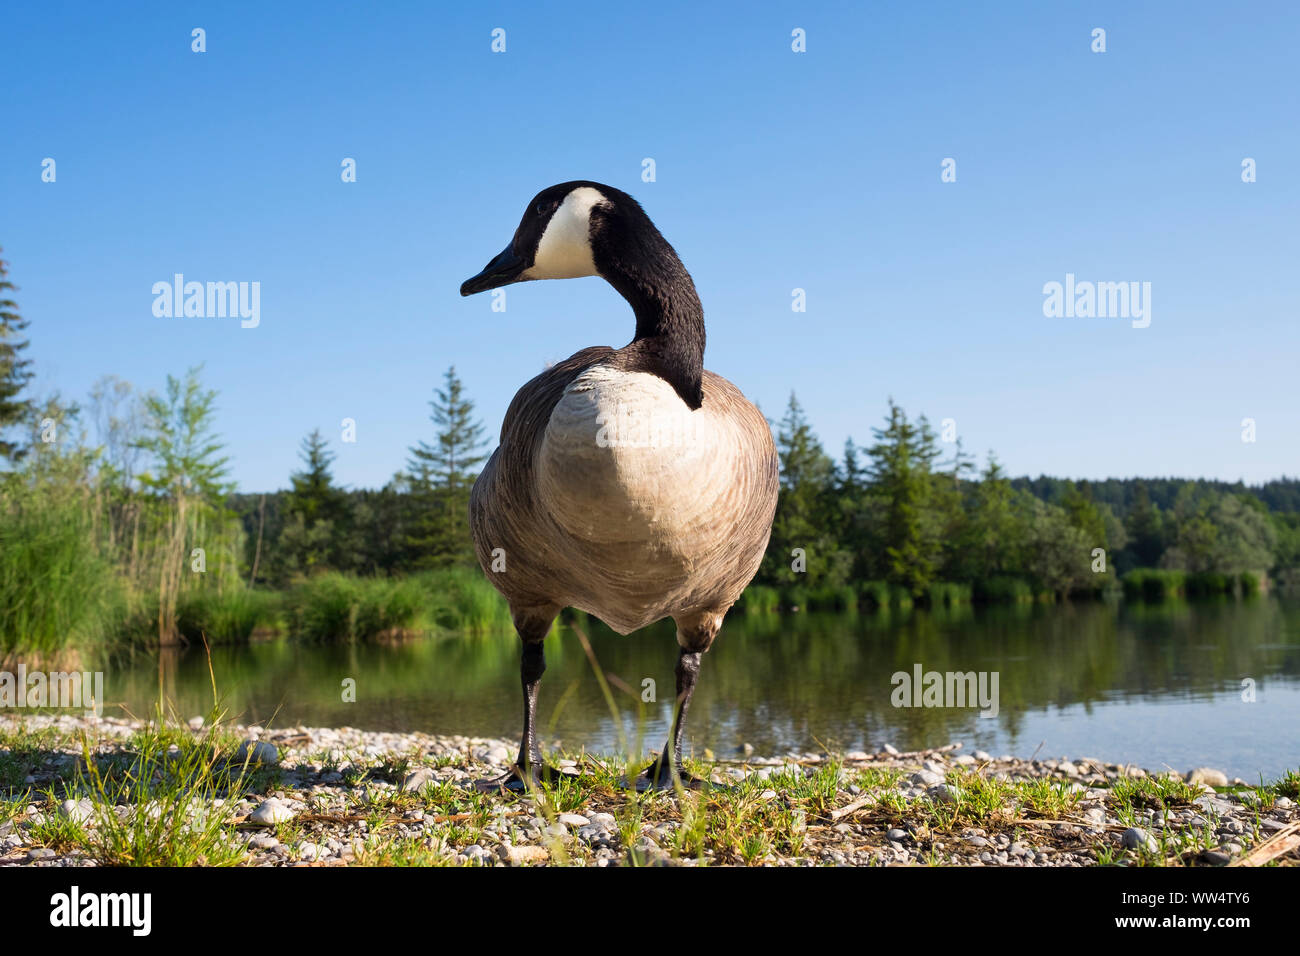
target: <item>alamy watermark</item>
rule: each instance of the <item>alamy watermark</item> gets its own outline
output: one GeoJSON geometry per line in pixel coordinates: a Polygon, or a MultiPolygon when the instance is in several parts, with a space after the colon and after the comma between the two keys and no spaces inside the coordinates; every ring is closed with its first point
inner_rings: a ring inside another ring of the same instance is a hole
{"type": "Polygon", "coordinates": [[[1147,328],[1151,321],[1151,285],[1150,281],[1108,282],[1076,281],[1074,273],[1066,273],[1065,283],[1050,281],[1043,286],[1043,316],[1050,318],[1114,318],[1131,319],[1132,328],[1147,328]]]}
{"type": "Polygon", "coordinates": [[[25,665],[19,664],[16,672],[0,671],[0,708],[39,708],[84,709],[86,716],[102,716],[104,672],[61,672],[27,671],[25,665]]]}
{"type": "Polygon", "coordinates": [[[222,282],[186,282],[183,274],[176,273],[171,282],[161,281],[154,283],[151,291],[155,297],[152,309],[154,316],[161,318],[211,318],[240,317],[242,328],[256,328],[260,323],[260,281],[222,282]]]}
{"type": "Polygon", "coordinates": [[[895,672],[890,679],[895,688],[890,696],[893,707],[962,708],[980,707],[980,718],[995,718],[999,711],[999,672],[952,672],[924,671],[921,663],[915,663],[911,673],[903,671],[895,672]]]}

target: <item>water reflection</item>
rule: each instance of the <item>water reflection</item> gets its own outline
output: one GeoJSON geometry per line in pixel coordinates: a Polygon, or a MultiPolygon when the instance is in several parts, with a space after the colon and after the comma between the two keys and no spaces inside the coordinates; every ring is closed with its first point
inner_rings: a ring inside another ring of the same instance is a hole
{"type": "MultiPolygon", "coordinates": [[[[890,742],[904,750],[963,740],[967,747],[1027,755],[1042,745],[1043,755],[1093,756],[1149,766],[1209,764],[1250,779],[1300,766],[1300,601],[1270,597],[1241,602],[1039,605],[856,616],[804,615],[731,619],[705,662],[688,732],[694,747],[725,755],[745,741],[762,753],[829,745],[850,749],[890,742]],[[999,675],[999,714],[982,720],[974,708],[894,708],[891,675],[919,664],[927,671],[996,671],[999,675]],[[1243,702],[1243,680],[1254,681],[1255,702],[1243,702]]],[[[517,643],[512,634],[414,641],[397,646],[303,645],[281,642],[213,650],[215,677],[228,705],[246,721],[315,724],[515,737],[519,718],[517,643]],[[342,681],[356,680],[356,703],[342,702],[342,681]]],[[[615,722],[579,642],[568,629],[548,640],[540,712],[547,735],[571,748],[618,749],[623,738],[656,747],[667,731],[676,647],[670,622],[623,639],[592,621],[583,624],[602,668],[636,693],[615,692],[620,721],[615,722]],[[643,705],[639,697],[644,678],[656,680],[659,701],[643,705]]],[[[106,696],[144,714],[162,686],[184,716],[205,712],[212,699],[203,651],[192,649],[109,666],[106,696]]]]}

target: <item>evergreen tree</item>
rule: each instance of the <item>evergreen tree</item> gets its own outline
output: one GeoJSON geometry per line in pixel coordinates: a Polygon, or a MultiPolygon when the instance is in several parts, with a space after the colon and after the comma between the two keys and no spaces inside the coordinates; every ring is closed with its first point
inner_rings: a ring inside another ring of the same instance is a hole
{"type": "Polygon", "coordinates": [[[410,542],[416,566],[436,566],[468,561],[472,553],[468,527],[468,500],[478,467],[486,459],[483,425],[474,417],[474,403],[465,397],[463,384],[452,365],[445,374],[445,388],[435,390],[435,399],[431,401],[431,419],[438,429],[434,445],[421,441],[411,448],[408,466],[413,503],[417,510],[410,542]]]}
{"type": "Polygon", "coordinates": [[[1070,482],[1061,502],[1071,525],[1083,532],[1086,539],[1091,543],[1089,548],[1107,548],[1108,544],[1105,524],[1101,512],[1092,500],[1089,482],[1085,480],[1077,483],[1070,482]]]}
{"type": "Polygon", "coordinates": [[[330,467],[336,456],[330,451],[319,430],[315,429],[302,440],[300,453],[305,468],[290,475],[291,487],[286,497],[285,508],[288,518],[282,534],[283,551],[291,570],[307,572],[327,567],[341,569],[348,563],[341,560],[341,544],[347,533],[344,520],[347,500],[343,492],[334,486],[330,467]]]}
{"type": "Polygon", "coordinates": [[[994,454],[990,451],[985,468],[973,492],[970,517],[962,541],[961,571],[957,576],[966,580],[975,580],[1003,574],[1018,566],[1023,542],[1013,505],[1014,492],[994,454]]]}
{"type": "Polygon", "coordinates": [[[934,580],[938,543],[934,537],[936,529],[928,519],[927,509],[932,502],[931,467],[939,452],[927,422],[923,418],[918,426],[908,422],[904,411],[890,398],[886,427],[872,430],[876,440],[869,450],[873,491],[882,499],[883,511],[880,533],[886,580],[915,594],[920,594],[934,580]]]}
{"type": "Polygon", "coordinates": [[[30,402],[18,396],[31,379],[30,360],[23,358],[21,354],[30,343],[20,335],[30,325],[19,313],[17,304],[9,295],[17,289],[8,278],[8,263],[0,257],[0,457],[14,463],[22,458],[27,449],[16,440],[6,440],[5,435],[8,430],[23,423],[30,415],[30,402]]]}
{"type": "Polygon", "coordinates": [[[1151,568],[1157,566],[1166,547],[1166,539],[1164,515],[1159,506],[1151,501],[1146,482],[1138,480],[1134,493],[1134,504],[1127,518],[1126,525],[1129,541],[1128,548],[1133,557],[1135,566],[1151,568]]]}
{"type": "Polygon", "coordinates": [[[770,544],[764,563],[764,579],[813,588],[841,586],[848,578],[851,555],[841,550],[832,530],[832,498],[835,488],[835,469],[812,429],[796,396],[792,392],[785,415],[779,424],[776,442],[780,465],[780,491],[770,544]],[[798,560],[795,549],[803,551],[803,571],[794,570],[798,560]]]}

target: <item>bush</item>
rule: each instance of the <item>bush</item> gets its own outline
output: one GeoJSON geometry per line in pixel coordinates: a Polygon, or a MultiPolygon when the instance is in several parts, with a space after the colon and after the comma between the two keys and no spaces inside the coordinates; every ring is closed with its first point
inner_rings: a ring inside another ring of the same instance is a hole
{"type": "Polygon", "coordinates": [[[1125,596],[1130,599],[1157,601],[1178,596],[1185,592],[1186,575],[1182,571],[1162,569],[1140,568],[1126,573],[1122,579],[1125,596]]]}
{"type": "Polygon", "coordinates": [[[862,601],[867,608],[874,610],[888,609],[890,600],[890,590],[888,584],[882,581],[874,580],[863,582],[860,586],[862,601]]]}
{"type": "Polygon", "coordinates": [[[895,609],[909,609],[913,607],[914,603],[914,599],[912,593],[906,588],[899,586],[893,586],[890,590],[890,606],[895,609]]]}
{"type": "Polygon", "coordinates": [[[998,575],[976,581],[972,589],[973,600],[990,603],[1008,603],[1031,602],[1035,597],[1033,588],[1023,579],[1007,575],[998,575]]]}
{"type": "Polygon", "coordinates": [[[762,615],[775,613],[779,610],[780,598],[779,592],[774,588],[762,585],[750,585],[743,593],[738,602],[739,610],[746,615],[762,615]]]}
{"type": "Polygon", "coordinates": [[[808,609],[815,611],[829,611],[845,613],[856,613],[858,609],[858,597],[856,592],[851,586],[823,588],[810,593],[808,599],[808,609]]]}
{"type": "Polygon", "coordinates": [[[970,585],[951,582],[934,582],[927,588],[926,597],[926,603],[930,608],[949,607],[970,602],[972,597],[972,589],[970,585]]]}
{"type": "Polygon", "coordinates": [[[783,609],[794,611],[808,610],[808,591],[800,585],[783,589],[781,596],[781,605],[783,609]]]}
{"type": "Polygon", "coordinates": [[[1215,572],[1202,572],[1188,575],[1186,579],[1186,595],[1197,597],[1218,596],[1233,593],[1237,583],[1236,576],[1215,572]]]}
{"type": "Polygon", "coordinates": [[[178,602],[177,624],[182,637],[189,641],[200,642],[205,638],[209,644],[245,642],[251,639],[255,630],[278,630],[280,626],[279,618],[282,596],[272,592],[253,590],[240,584],[222,591],[210,590],[196,590],[183,595],[178,602]]]}

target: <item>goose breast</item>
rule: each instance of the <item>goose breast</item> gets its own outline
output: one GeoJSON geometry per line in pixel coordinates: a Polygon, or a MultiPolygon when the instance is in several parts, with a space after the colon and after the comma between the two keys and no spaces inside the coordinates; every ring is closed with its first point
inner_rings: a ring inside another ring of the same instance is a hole
{"type": "MultiPolygon", "coordinates": [[[[589,368],[570,383],[553,410],[536,453],[537,497],[583,566],[582,576],[596,586],[577,589],[593,595],[618,595],[625,613],[637,605],[636,619],[668,613],[687,605],[730,605],[756,569],[765,547],[776,496],[776,456],[767,422],[732,384],[706,371],[703,407],[691,411],[667,382],[655,375],[601,364],[589,368]],[[709,593],[693,593],[703,584],[709,593]]],[[[613,608],[587,607],[596,614],[622,616],[613,608]]],[[[589,603],[576,594],[577,607],[589,603]]]]}

